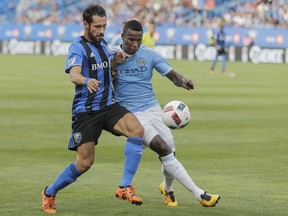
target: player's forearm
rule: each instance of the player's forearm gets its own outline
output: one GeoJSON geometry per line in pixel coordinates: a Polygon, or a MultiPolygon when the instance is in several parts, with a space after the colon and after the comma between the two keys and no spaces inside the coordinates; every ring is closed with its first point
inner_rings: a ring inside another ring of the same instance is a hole
{"type": "Polygon", "coordinates": [[[82,67],[80,66],[75,66],[70,69],[70,78],[71,82],[77,85],[87,85],[88,81],[89,83],[90,78],[88,77],[83,76],[81,73],[82,67]]]}
{"type": "Polygon", "coordinates": [[[178,78],[175,79],[175,77],[172,82],[173,82],[175,86],[180,87],[184,86],[183,85],[183,78],[180,79],[178,78]]]}
{"type": "Polygon", "coordinates": [[[184,88],[185,89],[190,90],[194,88],[193,82],[191,80],[187,79],[180,74],[179,74],[176,72],[172,70],[166,75],[172,82],[173,82],[175,86],[184,88]]]}
{"type": "Polygon", "coordinates": [[[184,77],[181,75],[172,70],[166,75],[168,79],[169,79],[173,82],[175,86],[180,87],[184,86],[183,85],[184,77]]]}
{"type": "Polygon", "coordinates": [[[76,72],[70,71],[70,78],[71,82],[77,85],[84,85],[85,83],[86,76],[85,78],[83,75],[76,72]]]}

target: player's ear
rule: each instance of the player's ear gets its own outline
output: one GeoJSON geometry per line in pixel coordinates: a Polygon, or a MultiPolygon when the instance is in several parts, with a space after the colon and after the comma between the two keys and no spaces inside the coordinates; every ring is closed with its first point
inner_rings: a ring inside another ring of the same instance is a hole
{"type": "Polygon", "coordinates": [[[125,34],[121,33],[121,38],[124,39],[124,35],[125,34]]]}
{"type": "Polygon", "coordinates": [[[88,22],[84,20],[83,23],[85,29],[88,29],[89,27],[89,26],[88,22]]]}

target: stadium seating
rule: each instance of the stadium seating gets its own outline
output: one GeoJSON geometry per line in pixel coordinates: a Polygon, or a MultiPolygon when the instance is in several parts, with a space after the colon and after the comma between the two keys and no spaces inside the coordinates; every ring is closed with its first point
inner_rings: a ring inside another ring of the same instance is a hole
{"type": "Polygon", "coordinates": [[[123,1],[117,0],[98,1],[88,0],[53,0],[0,0],[0,23],[4,24],[15,23],[39,23],[48,24],[55,23],[59,24],[76,23],[80,23],[82,19],[82,11],[88,4],[100,2],[107,10],[109,23],[120,24],[126,19],[136,18],[144,24],[153,17],[157,25],[209,26],[217,25],[222,17],[226,18],[227,25],[246,27],[257,27],[270,28],[274,27],[281,28],[288,28],[288,0],[237,0],[233,1],[227,0],[197,0],[189,1],[185,0],[173,1],[168,1],[161,5],[159,1],[151,0],[141,1],[142,3],[136,0],[123,1]],[[253,21],[250,20],[253,16],[253,21]]]}
{"type": "Polygon", "coordinates": [[[0,23],[2,23],[15,22],[16,20],[16,15],[15,17],[17,7],[19,3],[19,0],[1,0],[0,3],[0,23]]]}

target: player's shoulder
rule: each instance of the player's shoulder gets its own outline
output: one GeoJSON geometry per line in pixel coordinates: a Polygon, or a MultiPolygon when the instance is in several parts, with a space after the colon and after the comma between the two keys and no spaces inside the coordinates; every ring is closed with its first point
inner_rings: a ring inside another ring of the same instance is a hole
{"type": "Polygon", "coordinates": [[[76,37],[78,38],[74,39],[70,45],[68,50],[69,54],[76,54],[82,56],[88,55],[87,54],[87,53],[84,46],[83,45],[82,43],[81,45],[82,38],[80,37],[76,37]]]}
{"type": "Polygon", "coordinates": [[[142,44],[139,49],[142,51],[147,53],[151,53],[151,54],[155,52],[152,48],[145,44],[142,44]]]}
{"type": "Polygon", "coordinates": [[[78,38],[74,39],[70,45],[70,49],[83,49],[84,48],[82,44],[81,45],[82,38],[80,37],[76,37],[78,38]]]}
{"type": "Polygon", "coordinates": [[[76,45],[80,44],[81,40],[82,42],[82,37],[78,36],[80,37],[75,38],[72,42],[71,45],[76,45]]]}
{"type": "Polygon", "coordinates": [[[140,49],[143,55],[157,58],[162,58],[162,55],[158,52],[156,51],[154,47],[152,48],[147,45],[142,44],[139,49],[139,51],[140,49]]]}

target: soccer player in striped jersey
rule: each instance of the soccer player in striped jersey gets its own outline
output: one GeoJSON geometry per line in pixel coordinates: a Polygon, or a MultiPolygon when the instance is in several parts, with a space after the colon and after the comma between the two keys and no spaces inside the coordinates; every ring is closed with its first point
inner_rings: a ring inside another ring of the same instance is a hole
{"type": "Polygon", "coordinates": [[[114,83],[115,97],[117,102],[135,114],[145,129],[144,134],[144,145],[150,148],[158,154],[162,163],[163,181],[159,187],[160,191],[164,196],[165,204],[169,206],[177,206],[177,202],[174,195],[172,185],[174,178],[178,181],[195,196],[202,206],[209,207],[215,206],[220,198],[220,195],[212,195],[207,193],[195,184],[183,166],[175,156],[175,150],[174,139],[170,130],[163,122],[161,115],[162,110],[155,96],[151,83],[153,68],[163,76],[165,76],[177,86],[189,90],[194,88],[192,81],[184,77],[176,72],[161,55],[147,46],[141,45],[143,33],[142,25],[137,20],[130,20],[125,25],[123,29],[122,36],[123,44],[115,48],[115,52],[124,51],[128,57],[124,62],[116,65],[116,69],[112,69],[114,78],[113,85],[114,83]]]}
{"type": "Polygon", "coordinates": [[[216,54],[211,66],[211,70],[210,73],[213,77],[215,74],[215,68],[219,58],[219,56],[221,56],[222,64],[221,66],[222,70],[222,75],[226,75],[226,68],[227,54],[225,48],[226,48],[225,39],[226,35],[224,31],[224,21],[222,21],[220,25],[220,29],[218,33],[217,34],[215,43],[216,49],[216,54]]]}
{"type": "MultiPolygon", "coordinates": [[[[116,196],[121,199],[127,199],[131,204],[142,205],[142,199],[136,196],[132,182],[134,176],[142,156],[142,147],[144,130],[137,118],[125,108],[116,103],[113,97],[110,59],[111,55],[108,49],[107,45],[103,39],[107,23],[106,13],[105,9],[98,5],[93,4],[84,10],[83,17],[84,35],[76,39],[70,46],[66,63],[65,72],[69,74],[71,82],[75,84],[75,95],[72,106],[72,134],[68,146],[69,150],[76,150],[76,161],[68,165],[60,174],[53,183],[45,188],[42,192],[42,210],[47,213],[56,213],[55,202],[55,197],[58,191],[66,187],[75,181],[93,165],[95,153],[95,146],[103,129],[117,135],[122,135],[127,137],[125,149],[125,159],[122,180],[119,187],[116,191],[116,196]]],[[[114,57],[116,62],[123,57],[120,53],[116,53],[114,57]]]]}

